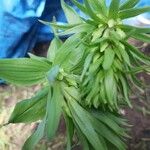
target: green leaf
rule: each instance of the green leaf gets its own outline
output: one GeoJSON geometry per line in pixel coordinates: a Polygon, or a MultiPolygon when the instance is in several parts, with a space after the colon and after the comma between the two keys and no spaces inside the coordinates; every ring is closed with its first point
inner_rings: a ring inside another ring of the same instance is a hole
{"type": "Polygon", "coordinates": [[[143,27],[145,28],[140,27],[136,27],[129,25],[119,25],[120,28],[124,30],[126,31],[124,32],[129,32],[134,31],[132,30],[136,31],[132,34],[137,33],[150,33],[150,28],[143,27]],[[130,30],[131,30],[132,31],[130,31],[130,30]]]}
{"type": "Polygon", "coordinates": [[[143,66],[135,67],[131,68],[131,71],[125,71],[125,73],[135,73],[136,74],[144,71],[145,72],[150,72],[150,66],[146,66],[142,65],[143,66]]]}
{"type": "Polygon", "coordinates": [[[76,13],[74,9],[64,2],[64,0],[61,0],[61,5],[62,7],[66,17],[69,24],[75,24],[82,23],[83,22],[79,15],[76,13]]]}
{"type": "Polygon", "coordinates": [[[76,34],[74,35],[73,35],[66,40],[63,44],[58,51],[59,52],[55,54],[58,56],[54,59],[54,65],[59,65],[63,67],[63,64],[70,53],[74,50],[75,50],[75,49],[79,44],[80,42],[81,44],[81,38],[82,38],[81,34],[76,34]]]}
{"type": "Polygon", "coordinates": [[[107,8],[106,7],[105,0],[88,0],[91,6],[96,13],[101,14],[104,16],[108,15],[106,14],[106,10],[107,8]]]}
{"type": "Polygon", "coordinates": [[[86,57],[83,70],[81,76],[80,80],[82,80],[87,71],[89,67],[93,57],[93,53],[88,53],[90,54],[86,57]]]}
{"type": "Polygon", "coordinates": [[[56,30],[66,30],[71,28],[79,24],[71,24],[61,23],[49,22],[40,20],[40,22],[55,29],[56,30]]]}
{"type": "MultiPolygon", "coordinates": [[[[120,136],[122,136],[126,135],[125,130],[123,129],[124,128],[119,126],[122,124],[119,124],[113,120],[110,116],[107,115],[110,115],[102,112],[96,111],[91,112],[93,113],[93,114],[98,120],[106,125],[117,134],[120,136]]],[[[118,119],[120,119],[119,117],[118,119]]]]}
{"type": "Polygon", "coordinates": [[[144,93],[143,86],[144,85],[140,82],[142,81],[138,81],[140,80],[133,74],[129,74],[129,78],[131,82],[134,86],[136,88],[142,93],[144,93]]]}
{"type": "Polygon", "coordinates": [[[74,4],[76,6],[83,12],[86,14],[87,14],[87,11],[84,5],[80,3],[76,0],[71,0],[74,4]]]}
{"type": "Polygon", "coordinates": [[[64,86],[66,85],[63,86],[65,91],[73,98],[78,101],[80,100],[80,94],[78,89],[73,86],[64,86]]]}
{"type": "Polygon", "coordinates": [[[147,56],[141,52],[140,51],[140,50],[136,48],[136,47],[131,45],[124,41],[121,42],[129,49],[127,50],[129,50],[140,58],[144,60],[144,62],[147,61],[149,62],[150,65],[150,57],[148,56],[147,56]]]}
{"type": "Polygon", "coordinates": [[[57,77],[59,73],[60,68],[57,64],[56,66],[52,67],[47,74],[48,82],[49,80],[50,85],[54,85],[53,84],[56,80],[57,77]]]}
{"type": "Polygon", "coordinates": [[[128,53],[126,51],[124,46],[120,43],[118,43],[118,49],[120,53],[121,54],[124,61],[130,66],[131,64],[130,63],[130,59],[128,53]]]}
{"type": "Polygon", "coordinates": [[[74,124],[71,118],[66,115],[64,117],[65,119],[67,131],[67,138],[66,143],[67,141],[67,146],[66,150],[71,150],[73,137],[74,133],[74,124]]]}
{"type": "Polygon", "coordinates": [[[37,56],[31,53],[28,53],[28,54],[32,60],[33,59],[34,59],[38,61],[43,61],[51,65],[51,63],[47,58],[39,56],[37,56]]]}
{"type": "Polygon", "coordinates": [[[106,1],[104,0],[96,0],[99,1],[99,6],[101,10],[100,12],[102,12],[104,16],[107,16],[107,10],[106,1]]]}
{"type": "Polygon", "coordinates": [[[136,39],[146,43],[150,43],[150,36],[147,34],[142,34],[137,32],[137,33],[132,34],[131,37],[132,37],[136,39]]]}
{"type": "Polygon", "coordinates": [[[122,4],[120,7],[120,10],[132,8],[138,4],[140,0],[127,0],[123,3],[122,4]]]}
{"type": "Polygon", "coordinates": [[[32,85],[46,81],[46,80],[45,76],[47,71],[51,68],[51,64],[50,64],[47,62],[40,59],[39,60],[35,59],[27,58],[19,58],[17,59],[0,59],[0,78],[17,85],[32,85]]]}
{"type": "Polygon", "coordinates": [[[61,46],[62,45],[62,41],[57,37],[55,36],[53,40],[51,42],[50,46],[48,50],[47,57],[50,62],[53,62],[56,56],[56,54],[58,50],[61,46]]]}
{"type": "Polygon", "coordinates": [[[107,48],[104,52],[104,56],[103,67],[106,71],[107,70],[112,66],[114,60],[115,54],[115,53],[111,48],[107,48]]]}
{"type": "Polygon", "coordinates": [[[59,83],[55,82],[57,83],[54,83],[53,87],[54,88],[50,87],[48,96],[46,112],[46,120],[45,131],[48,138],[48,139],[52,139],[56,133],[60,120],[61,114],[62,109],[61,111],[61,109],[63,101],[63,97],[61,91],[59,83]]]}
{"type": "Polygon", "coordinates": [[[111,3],[109,9],[109,18],[112,19],[117,19],[118,18],[119,6],[120,0],[111,0],[111,3]]]}
{"type": "Polygon", "coordinates": [[[43,121],[39,124],[37,129],[36,130],[26,141],[23,146],[22,150],[33,150],[40,140],[43,138],[44,134],[45,124],[45,120],[43,121]]]}
{"type": "Polygon", "coordinates": [[[106,146],[110,145],[108,144],[109,142],[113,145],[118,149],[120,150],[124,150],[126,149],[126,145],[122,142],[120,137],[118,136],[113,132],[106,126],[91,115],[90,117],[89,115],[89,118],[91,121],[96,131],[99,135],[100,136],[106,140],[108,145],[106,146]]]}
{"type": "Polygon", "coordinates": [[[89,0],[84,0],[84,3],[88,14],[93,20],[97,22],[104,23],[104,21],[100,18],[99,18],[91,7],[89,0]]]}
{"type": "Polygon", "coordinates": [[[138,8],[127,9],[120,11],[119,16],[121,19],[125,19],[137,16],[139,15],[150,11],[150,7],[146,6],[148,7],[138,8]]]}
{"type": "Polygon", "coordinates": [[[112,69],[108,70],[105,74],[104,82],[106,95],[107,95],[108,102],[109,102],[111,106],[113,106],[115,102],[114,99],[115,101],[114,96],[115,92],[116,94],[116,84],[114,78],[114,74],[112,69]]]}
{"type": "Polygon", "coordinates": [[[122,77],[124,76],[121,76],[119,77],[122,85],[124,96],[126,101],[130,108],[131,107],[132,109],[132,107],[131,103],[129,99],[129,95],[128,92],[129,94],[129,89],[127,83],[127,81],[122,77]]]}
{"type": "Polygon", "coordinates": [[[108,103],[107,100],[107,99],[106,96],[107,98],[105,90],[105,85],[103,84],[101,84],[100,89],[100,95],[101,99],[104,104],[108,103]]]}
{"type": "Polygon", "coordinates": [[[80,24],[74,27],[64,31],[65,32],[60,32],[59,34],[60,36],[65,35],[73,34],[78,33],[82,33],[83,32],[88,33],[93,30],[94,30],[95,27],[91,25],[86,23],[81,23],[83,24],[80,24]]]}
{"type": "Polygon", "coordinates": [[[99,150],[100,147],[101,149],[101,150],[105,149],[104,148],[100,140],[99,139],[99,138],[93,127],[92,123],[89,119],[87,115],[89,113],[83,109],[75,100],[71,99],[70,98],[69,103],[70,110],[75,121],[84,135],[85,135],[89,142],[93,147],[95,150],[99,150]]]}
{"type": "Polygon", "coordinates": [[[102,63],[103,61],[103,56],[100,57],[100,58],[95,61],[95,62],[90,65],[89,72],[93,74],[93,73],[97,72],[97,71],[102,63]]]}
{"type": "Polygon", "coordinates": [[[83,58],[86,51],[86,46],[84,44],[80,44],[79,46],[74,49],[72,49],[71,53],[70,53],[63,63],[64,64],[62,64],[65,69],[66,67],[66,71],[70,71],[71,70],[75,68],[73,67],[77,67],[75,66],[79,65],[78,68],[79,68],[83,65],[79,63],[84,60],[83,59],[83,58]]]}
{"type": "Polygon", "coordinates": [[[85,136],[80,129],[77,123],[74,121],[75,126],[76,128],[77,134],[82,145],[83,149],[84,150],[90,150],[90,145],[89,147],[90,143],[89,145],[88,141],[85,136]]]}
{"type": "Polygon", "coordinates": [[[121,115],[117,113],[117,115],[114,111],[114,113],[110,112],[105,112],[105,116],[106,114],[110,119],[115,121],[116,123],[121,125],[122,126],[129,126],[127,123],[127,119],[123,118],[123,116],[121,116],[121,115]]]}
{"type": "Polygon", "coordinates": [[[21,101],[17,103],[9,119],[9,123],[26,123],[33,122],[39,120],[43,118],[45,114],[46,105],[47,101],[46,98],[47,100],[48,91],[48,87],[46,87],[44,88],[37,93],[33,98],[21,101]]]}

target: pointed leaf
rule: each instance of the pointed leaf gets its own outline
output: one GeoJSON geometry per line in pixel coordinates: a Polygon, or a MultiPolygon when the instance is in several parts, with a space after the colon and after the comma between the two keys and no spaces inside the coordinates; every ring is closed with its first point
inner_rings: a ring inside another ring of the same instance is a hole
{"type": "Polygon", "coordinates": [[[57,65],[53,67],[52,67],[47,74],[47,77],[50,84],[53,85],[53,84],[56,80],[57,76],[58,76],[60,67],[57,65]]]}
{"type": "Polygon", "coordinates": [[[65,119],[67,131],[67,139],[66,143],[67,141],[67,146],[66,150],[71,150],[73,137],[74,133],[74,124],[71,118],[66,115],[65,115],[64,119],[65,117],[65,119]]]}
{"type": "Polygon", "coordinates": [[[91,53],[86,57],[85,61],[84,66],[81,76],[80,80],[81,79],[82,80],[87,71],[89,67],[93,57],[93,53],[91,53]]]}
{"type": "Polygon", "coordinates": [[[51,68],[51,64],[50,64],[47,62],[40,59],[39,60],[35,59],[27,58],[19,58],[17,59],[1,59],[0,62],[0,78],[17,85],[33,85],[39,83],[40,83],[46,80],[45,75],[47,71],[51,68]]]}
{"type": "Polygon", "coordinates": [[[43,137],[44,135],[45,121],[46,120],[43,121],[39,124],[37,129],[36,130],[26,141],[23,146],[22,150],[33,150],[38,143],[43,137]]]}
{"type": "Polygon", "coordinates": [[[61,114],[61,110],[63,99],[60,89],[60,87],[59,83],[56,82],[55,84],[54,82],[53,89],[50,88],[47,102],[46,115],[46,124],[45,131],[48,138],[48,139],[52,139],[56,133],[56,131],[57,131],[60,120],[61,114]]]}
{"type": "Polygon", "coordinates": [[[113,19],[117,19],[118,17],[119,8],[120,0],[111,0],[111,3],[109,9],[109,18],[113,19]]]}
{"type": "Polygon", "coordinates": [[[125,79],[121,76],[120,75],[120,80],[122,84],[123,91],[124,95],[126,101],[130,108],[131,107],[132,109],[131,101],[130,103],[128,92],[129,94],[129,91],[127,83],[125,79]]]}
{"type": "Polygon", "coordinates": [[[120,11],[119,16],[121,19],[125,19],[137,16],[139,15],[150,11],[150,7],[146,6],[148,7],[138,8],[127,9],[120,11]]]}
{"type": "Polygon", "coordinates": [[[125,45],[128,49],[129,50],[139,57],[140,58],[144,60],[149,62],[148,64],[150,64],[150,58],[149,56],[147,56],[141,52],[140,51],[139,49],[131,45],[126,42],[122,41],[123,45],[124,43],[125,45]]]}
{"type": "Polygon", "coordinates": [[[45,115],[46,104],[47,100],[45,99],[47,99],[48,91],[48,87],[46,87],[44,88],[37,93],[33,98],[21,101],[17,103],[9,119],[9,123],[20,123],[33,122],[43,118],[45,115]]]}
{"type": "Polygon", "coordinates": [[[114,104],[114,96],[116,89],[114,78],[113,70],[111,69],[105,73],[104,86],[105,84],[105,91],[107,96],[108,102],[111,103],[109,104],[113,106],[114,104]]]}
{"type": "Polygon", "coordinates": [[[147,34],[133,33],[135,34],[133,34],[130,36],[136,39],[146,43],[150,43],[150,36],[147,34]]]}
{"type": "Polygon", "coordinates": [[[82,23],[83,22],[79,15],[74,11],[76,10],[74,10],[68,5],[63,1],[65,0],[61,0],[61,5],[65,13],[65,15],[69,24],[75,24],[82,23]]]}
{"type": "Polygon", "coordinates": [[[89,0],[84,0],[84,2],[88,15],[94,20],[101,23],[105,23],[104,22],[101,18],[99,18],[91,7],[89,0]]]}
{"type": "Polygon", "coordinates": [[[51,42],[50,46],[48,50],[47,57],[49,61],[53,62],[56,56],[56,54],[58,50],[61,46],[62,45],[62,41],[57,37],[54,37],[54,38],[51,42]]]}
{"type": "Polygon", "coordinates": [[[132,8],[138,4],[140,0],[127,0],[123,3],[122,4],[120,7],[120,10],[132,8]]]}
{"type": "Polygon", "coordinates": [[[87,14],[87,11],[84,5],[80,3],[76,0],[71,0],[74,4],[74,5],[78,7],[79,9],[80,10],[86,14],[87,14]]]}
{"type": "Polygon", "coordinates": [[[134,33],[150,33],[150,28],[146,28],[146,27],[143,28],[143,27],[135,27],[130,25],[119,25],[119,26],[121,29],[125,30],[126,32],[129,32],[130,31],[130,32],[134,30],[135,32],[134,32],[133,35],[134,33]],[[131,30],[131,31],[130,30],[131,30]]]}
{"type": "Polygon", "coordinates": [[[106,71],[107,70],[112,66],[114,59],[115,55],[114,51],[110,48],[109,48],[105,50],[104,55],[103,67],[106,71]]]}
{"type": "Polygon", "coordinates": [[[91,25],[86,23],[81,23],[83,24],[80,24],[72,28],[59,33],[60,36],[73,34],[78,33],[82,33],[83,32],[88,33],[93,30],[94,30],[95,27],[91,25]]]}
{"type": "Polygon", "coordinates": [[[70,109],[70,110],[76,122],[80,129],[89,141],[92,146],[93,146],[95,150],[99,150],[100,147],[102,150],[104,149],[102,144],[100,140],[99,139],[99,138],[92,125],[92,122],[90,122],[87,116],[88,111],[87,113],[78,103],[73,100],[71,100],[69,101],[70,109]]]}

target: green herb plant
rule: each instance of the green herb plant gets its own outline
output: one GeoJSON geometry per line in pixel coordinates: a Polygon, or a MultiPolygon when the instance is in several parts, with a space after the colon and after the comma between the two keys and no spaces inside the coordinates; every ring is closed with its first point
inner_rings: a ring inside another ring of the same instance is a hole
{"type": "Polygon", "coordinates": [[[23,150],[32,150],[42,138],[53,139],[59,125],[61,116],[64,118],[66,126],[66,150],[72,150],[74,136],[78,137],[79,142],[82,146],[84,150],[107,150],[111,149],[126,150],[126,139],[129,137],[127,133],[128,127],[127,121],[120,115],[120,109],[125,106],[133,107],[129,98],[131,91],[131,87],[135,86],[140,92],[145,85],[139,81],[136,75],[141,72],[150,72],[150,58],[142,53],[138,48],[128,43],[128,39],[132,38],[149,43],[150,37],[147,33],[150,33],[150,28],[140,28],[124,24],[124,20],[146,12],[150,11],[150,7],[135,8],[139,0],[126,0],[122,3],[118,0],[112,0],[110,6],[106,6],[105,0],[85,0],[82,4],[75,0],[72,1],[84,15],[80,16],[72,7],[61,0],[61,4],[68,22],[66,23],[48,22],[40,21],[52,27],[55,35],[49,48],[47,58],[40,57],[30,54],[30,58],[8,59],[0,59],[0,78],[16,85],[29,86],[41,83],[42,87],[31,99],[24,100],[17,103],[11,115],[8,123],[29,123],[41,120],[35,132],[28,138],[23,147],[23,150]],[[67,41],[62,42],[59,37],[68,35],[67,41]],[[86,16],[84,19],[82,16],[86,16]]]}

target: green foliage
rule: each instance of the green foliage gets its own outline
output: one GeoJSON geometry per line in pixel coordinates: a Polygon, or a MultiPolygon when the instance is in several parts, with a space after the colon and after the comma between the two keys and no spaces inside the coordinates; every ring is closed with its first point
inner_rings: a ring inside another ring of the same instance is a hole
{"type": "Polygon", "coordinates": [[[136,74],[143,71],[150,72],[150,58],[146,56],[136,47],[128,43],[128,39],[131,37],[145,42],[149,42],[150,38],[147,34],[150,30],[149,28],[140,28],[123,24],[123,20],[140,14],[149,11],[149,7],[139,8],[135,7],[139,0],[126,0],[122,5],[119,0],[112,0],[109,9],[106,5],[105,0],[84,0],[83,4],[73,0],[72,1],[88,18],[84,19],[75,12],[71,7],[61,0],[61,4],[66,16],[68,23],[60,24],[56,22],[49,22],[40,21],[54,29],[55,36],[51,43],[48,53],[47,58],[38,57],[30,54],[30,58],[16,59],[10,60],[8,59],[0,60],[0,78],[4,79],[9,82],[19,85],[31,85],[39,83],[43,83],[43,87],[33,98],[19,102],[16,106],[10,118],[9,123],[31,122],[41,120],[40,124],[36,130],[25,143],[23,150],[32,150],[42,137],[52,139],[56,133],[62,114],[65,120],[67,128],[67,143],[66,150],[72,150],[72,145],[73,137],[77,134],[84,150],[100,150],[115,149],[126,150],[125,140],[128,136],[126,132],[127,122],[119,113],[119,109],[124,105],[132,107],[129,97],[130,93],[130,85],[134,86],[138,89],[142,89],[141,82],[136,78],[136,74]],[[58,35],[65,35],[70,36],[63,44],[58,35]]]}
{"type": "Polygon", "coordinates": [[[45,81],[45,74],[49,69],[51,67],[51,63],[49,62],[45,59],[41,60],[42,59],[28,58],[23,58],[21,59],[6,59],[0,60],[0,76],[1,78],[6,80],[11,83],[18,85],[35,85],[33,84],[41,83],[45,81]]]}
{"type": "Polygon", "coordinates": [[[43,118],[45,114],[46,104],[46,98],[48,94],[48,87],[46,87],[44,88],[40,91],[33,97],[30,99],[24,100],[17,103],[12,114],[11,115],[9,119],[9,123],[14,123],[29,122],[33,122],[43,118]]]}

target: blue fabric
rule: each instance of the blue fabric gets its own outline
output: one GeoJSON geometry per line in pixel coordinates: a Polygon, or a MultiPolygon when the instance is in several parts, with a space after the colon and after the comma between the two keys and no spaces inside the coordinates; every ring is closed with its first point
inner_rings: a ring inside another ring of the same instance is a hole
{"type": "MultiPolygon", "coordinates": [[[[44,25],[39,22],[38,23],[38,19],[51,21],[54,15],[56,17],[57,21],[65,21],[65,17],[62,11],[60,4],[60,0],[0,0],[0,58],[11,58],[24,57],[27,53],[27,52],[31,50],[37,42],[46,41],[48,41],[52,39],[53,35],[51,32],[49,27],[44,25]]],[[[69,0],[65,1],[69,2],[69,0]]]]}
{"type": "MultiPolygon", "coordinates": [[[[48,41],[52,39],[53,35],[50,30],[50,28],[38,22],[38,19],[51,21],[53,16],[56,16],[58,22],[59,21],[65,21],[65,18],[60,5],[60,0],[0,0],[0,58],[11,58],[24,57],[27,53],[27,52],[31,50],[37,42],[48,41]]],[[[147,0],[141,0],[140,5],[141,6],[150,5],[150,2],[147,0]]],[[[69,3],[70,3],[70,0],[65,0],[69,3]]],[[[108,4],[110,3],[110,0],[107,0],[108,4]]]]}
{"type": "Polygon", "coordinates": [[[37,18],[41,17],[42,14],[45,6],[46,0],[12,0],[1,0],[0,3],[0,7],[1,12],[0,19],[0,57],[3,58],[7,58],[22,57],[26,55],[27,50],[31,50],[33,46],[34,46],[37,39],[37,37],[36,32],[38,28],[38,23],[39,25],[37,18]]]}

